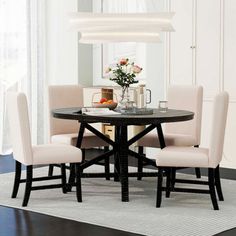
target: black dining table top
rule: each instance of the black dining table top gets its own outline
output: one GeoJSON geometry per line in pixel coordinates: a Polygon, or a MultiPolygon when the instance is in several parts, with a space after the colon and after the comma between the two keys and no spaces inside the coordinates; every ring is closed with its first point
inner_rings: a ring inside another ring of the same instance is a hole
{"type": "Polygon", "coordinates": [[[140,125],[160,123],[174,122],[191,120],[194,116],[194,112],[183,110],[168,109],[166,112],[163,112],[158,109],[153,109],[153,114],[145,115],[133,115],[135,114],[129,115],[125,114],[107,115],[103,114],[95,115],[91,115],[81,114],[81,107],[76,107],[72,108],[63,108],[55,109],[51,111],[54,118],[64,119],[77,120],[80,122],[92,123],[97,122],[108,122],[112,124],[116,124],[116,123],[128,125],[131,124],[140,125]]]}

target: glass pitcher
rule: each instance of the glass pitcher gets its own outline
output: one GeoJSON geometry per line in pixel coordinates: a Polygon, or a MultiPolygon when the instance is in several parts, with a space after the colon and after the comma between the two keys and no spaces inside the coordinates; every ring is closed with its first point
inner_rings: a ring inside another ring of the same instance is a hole
{"type": "Polygon", "coordinates": [[[136,105],[137,108],[144,108],[149,104],[151,103],[151,90],[146,88],[146,85],[145,84],[142,84],[138,85],[138,86],[135,91],[134,98],[136,105]]]}

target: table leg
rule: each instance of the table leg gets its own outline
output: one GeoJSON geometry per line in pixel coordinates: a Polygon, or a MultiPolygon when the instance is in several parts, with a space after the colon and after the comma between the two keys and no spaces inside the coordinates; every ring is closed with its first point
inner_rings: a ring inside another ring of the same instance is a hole
{"type": "Polygon", "coordinates": [[[85,129],[85,123],[80,122],[82,123],[80,123],[80,128],[78,133],[77,144],[76,142],[76,147],[81,149],[82,142],[85,129]]]}
{"type": "Polygon", "coordinates": [[[129,200],[129,192],[128,173],[128,153],[127,134],[127,126],[121,126],[120,131],[120,140],[118,150],[119,150],[120,166],[120,175],[121,189],[121,193],[122,201],[124,202],[128,202],[129,200]]]}
{"type": "Polygon", "coordinates": [[[157,131],[160,145],[161,150],[162,149],[166,147],[166,146],[163,133],[161,124],[158,124],[157,127],[157,131]]]}

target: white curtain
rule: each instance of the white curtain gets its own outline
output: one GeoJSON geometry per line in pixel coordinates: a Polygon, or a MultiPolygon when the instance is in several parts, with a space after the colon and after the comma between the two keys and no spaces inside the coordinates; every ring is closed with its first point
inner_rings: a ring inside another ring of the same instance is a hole
{"type": "Polygon", "coordinates": [[[5,103],[5,98],[6,92],[10,90],[21,91],[26,93],[28,99],[30,115],[32,139],[33,143],[43,143],[45,136],[45,108],[44,103],[45,85],[44,44],[44,27],[44,15],[45,9],[44,4],[44,0],[0,0],[0,154],[2,154],[10,152],[11,145],[10,141],[5,103]]]}

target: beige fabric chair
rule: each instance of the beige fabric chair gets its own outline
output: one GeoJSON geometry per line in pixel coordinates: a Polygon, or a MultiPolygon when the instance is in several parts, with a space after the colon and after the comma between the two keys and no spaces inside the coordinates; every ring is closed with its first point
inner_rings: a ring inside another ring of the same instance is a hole
{"type": "MultiPolygon", "coordinates": [[[[222,92],[216,96],[214,100],[213,115],[212,125],[211,129],[210,144],[209,149],[203,148],[186,147],[168,146],[161,150],[156,160],[157,165],[159,168],[158,188],[157,199],[157,207],[160,207],[161,203],[162,174],[164,169],[167,167],[199,167],[208,168],[208,179],[209,191],[203,191],[191,189],[183,189],[175,188],[172,190],[181,192],[185,191],[190,192],[206,193],[210,193],[211,199],[215,210],[219,209],[216,197],[215,190],[215,186],[220,200],[224,201],[223,200],[223,196],[221,188],[219,170],[219,165],[222,159],[225,130],[227,117],[228,105],[229,97],[227,92],[222,92]]],[[[166,189],[168,198],[171,188],[171,182],[170,175],[168,175],[167,180],[167,185],[166,189]]],[[[200,181],[179,181],[181,182],[200,184],[204,184],[200,181]]],[[[179,180],[174,180],[177,182],[179,180]]]]}
{"type": "MultiPolygon", "coordinates": [[[[182,122],[170,123],[165,124],[164,135],[166,146],[171,146],[169,145],[178,146],[193,146],[197,147],[200,145],[201,131],[202,108],[203,90],[202,86],[185,86],[175,85],[169,87],[168,92],[168,106],[170,109],[189,110],[194,112],[194,119],[189,121],[182,122]]],[[[139,151],[140,154],[143,154],[143,147],[149,147],[160,148],[160,146],[158,138],[157,133],[150,133],[145,136],[138,141],[139,151]]],[[[138,166],[138,172],[142,172],[142,163],[143,162],[139,161],[138,166]]],[[[198,168],[196,171],[197,177],[201,178],[200,177],[200,171],[198,168]]],[[[142,179],[139,176],[138,179],[142,179]]]]}
{"type": "MultiPolygon", "coordinates": [[[[83,107],[83,87],[79,85],[59,85],[55,86],[49,86],[48,92],[49,108],[49,112],[53,109],[71,107],[83,107]]],[[[76,146],[77,138],[80,125],[76,120],[56,119],[50,115],[49,122],[50,128],[50,132],[49,134],[51,143],[58,144],[58,143],[62,144],[66,144],[76,146]]],[[[84,149],[88,149],[96,147],[106,147],[105,152],[108,148],[108,144],[103,140],[92,133],[88,131],[86,131],[83,138],[81,147],[83,155],[82,159],[85,160],[85,154],[84,149]]],[[[109,179],[109,160],[108,157],[105,161],[105,171],[107,175],[106,179],[109,179]]],[[[52,175],[53,168],[54,167],[50,166],[49,175],[52,175]]]]}
{"type": "Polygon", "coordinates": [[[7,106],[11,137],[13,148],[13,156],[16,162],[15,180],[13,189],[12,198],[16,197],[20,183],[26,182],[25,193],[22,206],[27,206],[31,191],[32,190],[55,188],[62,188],[64,194],[66,192],[66,178],[65,163],[76,163],[77,169],[77,200],[82,202],[81,190],[81,186],[79,164],[81,162],[82,158],[81,150],[75,147],[67,145],[57,144],[40,145],[32,147],[31,140],[30,128],[26,96],[22,93],[11,92],[7,94],[7,106]],[[33,178],[33,165],[37,165],[40,164],[61,164],[61,175],[50,177],[41,177],[33,178]],[[55,184],[43,186],[32,186],[32,181],[40,181],[49,180],[52,179],[61,179],[62,184],[55,184]],[[21,179],[21,164],[25,165],[27,169],[26,179],[21,179]]]}

